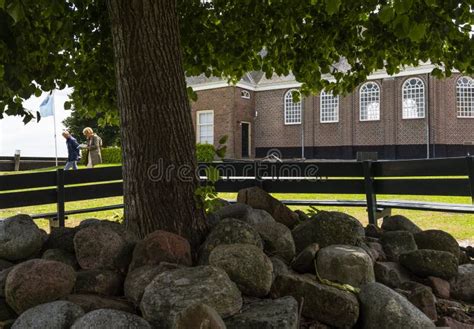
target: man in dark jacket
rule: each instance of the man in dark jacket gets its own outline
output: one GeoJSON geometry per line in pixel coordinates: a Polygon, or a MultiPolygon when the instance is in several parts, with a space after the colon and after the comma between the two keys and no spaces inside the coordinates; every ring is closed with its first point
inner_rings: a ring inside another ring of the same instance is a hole
{"type": "Polygon", "coordinates": [[[77,161],[81,160],[80,159],[80,151],[79,144],[75,138],[67,131],[64,131],[62,134],[65,139],[66,139],[66,143],[68,152],[68,159],[66,164],[64,168],[64,170],[68,170],[72,168],[73,170],[77,170],[78,169],[77,165],[77,161]]]}

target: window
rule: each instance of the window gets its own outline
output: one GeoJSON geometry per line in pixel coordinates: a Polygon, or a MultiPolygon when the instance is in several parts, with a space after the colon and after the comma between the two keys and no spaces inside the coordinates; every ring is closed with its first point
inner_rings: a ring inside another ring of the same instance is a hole
{"type": "Polygon", "coordinates": [[[327,93],[322,91],[320,95],[320,122],[324,123],[339,122],[339,96],[333,96],[332,93],[327,93]]]}
{"type": "Polygon", "coordinates": [[[377,83],[369,82],[363,85],[360,89],[360,121],[373,121],[380,120],[380,89],[377,83]]]}
{"type": "Polygon", "coordinates": [[[402,119],[410,119],[425,118],[425,95],[424,84],[422,80],[418,78],[412,78],[405,81],[402,88],[402,119]]]}
{"type": "Polygon", "coordinates": [[[197,142],[203,144],[214,144],[214,120],[213,111],[198,111],[197,114],[197,142]]]}
{"type": "Polygon", "coordinates": [[[463,118],[474,118],[474,78],[462,76],[457,80],[456,89],[457,114],[458,117],[463,118]]]}
{"type": "Polygon", "coordinates": [[[286,92],[284,99],[284,115],[285,125],[300,124],[301,124],[301,100],[298,102],[293,102],[293,92],[297,90],[293,89],[286,92]]]}
{"type": "Polygon", "coordinates": [[[250,92],[246,90],[241,90],[241,98],[248,99],[250,99],[250,92]]]}

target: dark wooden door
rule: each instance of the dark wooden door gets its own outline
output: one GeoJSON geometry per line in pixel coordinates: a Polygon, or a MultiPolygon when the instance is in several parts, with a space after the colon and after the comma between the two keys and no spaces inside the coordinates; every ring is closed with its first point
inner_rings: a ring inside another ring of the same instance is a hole
{"type": "Polygon", "coordinates": [[[250,123],[241,122],[241,127],[242,144],[241,151],[242,149],[241,156],[242,158],[246,158],[250,157],[250,123]]]}

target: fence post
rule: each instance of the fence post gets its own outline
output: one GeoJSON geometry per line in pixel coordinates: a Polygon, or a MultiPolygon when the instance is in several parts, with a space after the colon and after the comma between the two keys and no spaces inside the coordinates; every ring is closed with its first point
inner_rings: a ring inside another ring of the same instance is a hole
{"type": "Polygon", "coordinates": [[[368,214],[369,224],[377,225],[377,218],[376,213],[377,209],[375,192],[374,190],[372,166],[372,161],[368,160],[363,162],[364,180],[364,185],[366,196],[367,210],[368,214]]]}
{"type": "Polygon", "coordinates": [[[64,177],[64,170],[61,168],[56,170],[57,176],[57,219],[59,222],[59,227],[64,227],[65,225],[65,198],[64,177]]]}
{"type": "Polygon", "coordinates": [[[14,171],[19,171],[20,169],[20,155],[21,151],[19,150],[15,150],[14,157],[14,171]]]}
{"type": "Polygon", "coordinates": [[[466,159],[468,172],[469,184],[470,184],[471,198],[472,204],[474,204],[474,158],[470,155],[466,157],[466,159]]]}

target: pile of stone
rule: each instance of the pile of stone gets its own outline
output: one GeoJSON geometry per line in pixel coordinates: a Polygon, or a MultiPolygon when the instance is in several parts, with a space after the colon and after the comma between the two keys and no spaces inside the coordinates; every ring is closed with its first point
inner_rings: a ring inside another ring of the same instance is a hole
{"type": "Polygon", "coordinates": [[[193,262],[189,241],[171,232],[155,231],[140,241],[120,224],[106,221],[85,220],[77,228],[56,228],[48,235],[37,227],[28,215],[19,215],[0,221],[0,328],[213,328],[287,329],[306,328],[433,328],[437,326],[456,328],[472,328],[474,323],[474,266],[472,255],[461,249],[455,239],[447,233],[436,230],[423,231],[405,217],[395,215],[384,220],[381,228],[370,225],[365,228],[354,218],[344,213],[322,211],[310,216],[301,212],[294,212],[259,188],[249,188],[239,192],[238,203],[224,206],[208,217],[210,231],[199,250],[197,260],[193,262]]]}

